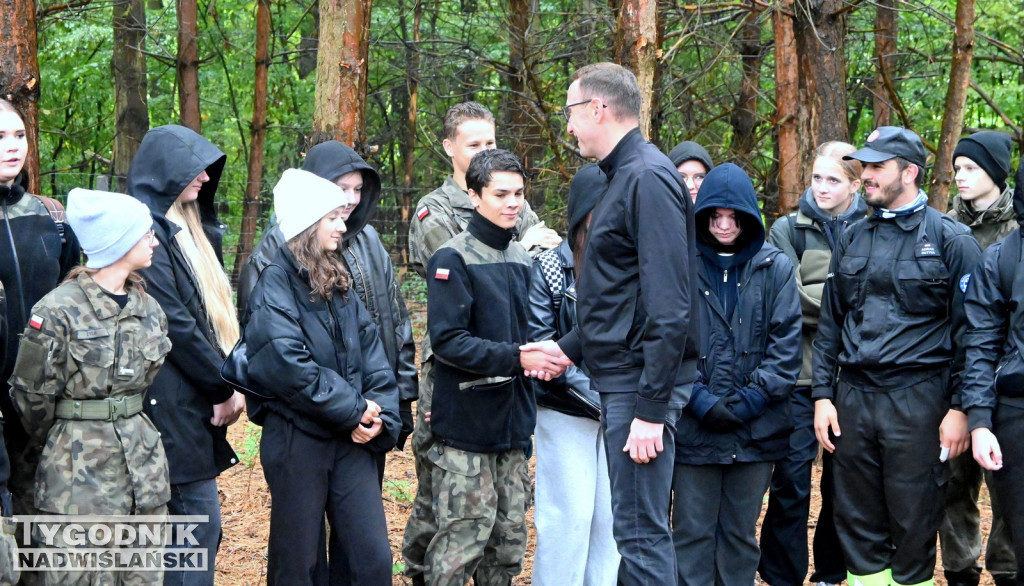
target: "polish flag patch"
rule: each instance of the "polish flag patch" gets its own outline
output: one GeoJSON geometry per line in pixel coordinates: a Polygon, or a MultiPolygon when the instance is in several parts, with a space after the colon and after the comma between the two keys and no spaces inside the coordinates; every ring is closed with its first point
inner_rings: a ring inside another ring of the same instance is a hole
{"type": "Polygon", "coordinates": [[[449,269],[437,268],[435,274],[435,279],[440,280],[448,280],[450,273],[449,269]]]}
{"type": "Polygon", "coordinates": [[[418,220],[422,221],[425,217],[429,216],[430,212],[429,208],[423,208],[422,210],[417,213],[417,216],[418,220]]]}
{"type": "Polygon", "coordinates": [[[43,318],[37,315],[33,314],[30,319],[28,323],[30,327],[35,328],[33,329],[41,330],[44,320],[43,318]]]}

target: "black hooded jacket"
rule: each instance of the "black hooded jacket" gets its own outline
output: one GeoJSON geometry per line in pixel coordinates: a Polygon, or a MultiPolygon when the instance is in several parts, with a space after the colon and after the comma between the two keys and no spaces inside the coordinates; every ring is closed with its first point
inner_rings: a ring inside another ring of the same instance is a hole
{"type": "Polygon", "coordinates": [[[12,374],[19,345],[19,337],[24,331],[30,317],[31,308],[46,294],[54,288],[81,259],[81,248],[69,225],[64,224],[65,235],[63,239],[53,218],[38,198],[25,192],[22,183],[24,176],[22,172],[11,187],[0,186],[0,210],[3,214],[3,220],[0,224],[0,279],[6,299],[0,302],[0,319],[5,320],[1,325],[0,341],[3,345],[1,359],[0,406],[6,419],[5,434],[8,449],[13,452],[22,448],[28,438],[11,403],[7,381],[12,374]]]}
{"type": "MultiPolygon", "coordinates": [[[[417,371],[415,361],[415,343],[413,338],[411,322],[390,257],[375,229],[368,223],[378,207],[381,195],[381,183],[378,173],[351,148],[337,141],[328,141],[315,146],[308,153],[302,168],[332,182],[349,172],[360,171],[363,177],[363,185],[360,202],[346,221],[346,231],[343,237],[342,257],[351,277],[352,289],[365,306],[376,325],[388,359],[398,383],[400,401],[414,401],[418,394],[417,371]]],[[[244,314],[248,297],[260,273],[272,260],[284,242],[280,228],[275,224],[267,229],[242,270],[238,287],[239,306],[244,314]]]]}
{"type": "MultiPolygon", "coordinates": [[[[982,427],[992,429],[993,412],[1000,403],[1024,410],[1024,271],[1021,267],[1024,260],[1024,240],[1019,227],[1010,236],[986,249],[968,285],[964,305],[968,325],[965,335],[966,356],[962,392],[962,406],[967,413],[970,430],[982,427]]],[[[1018,224],[1024,223],[1024,157],[1017,171],[1012,205],[1018,214],[1018,224]]]]}
{"type": "Polygon", "coordinates": [[[224,359],[207,318],[197,282],[174,236],[181,228],[166,218],[165,214],[187,185],[205,170],[211,179],[202,186],[198,199],[200,214],[208,235],[218,230],[220,225],[214,206],[214,198],[226,159],[223,153],[203,137],[185,127],[170,125],[153,128],[146,134],[132,163],[128,179],[130,194],[147,205],[154,219],[154,227],[159,246],[154,249],[152,266],[139,272],[146,278],[147,291],[157,300],[167,316],[172,349],[149,391],[146,410],[160,431],[168,459],[172,484],[211,479],[238,461],[226,438],[227,427],[212,426],[213,406],[230,399],[234,390],[220,378],[220,369],[224,359]]]}
{"type": "Polygon", "coordinates": [[[687,342],[696,332],[691,300],[696,290],[692,202],[685,192],[679,173],[657,148],[645,140],[637,127],[625,135],[599,165],[610,181],[606,193],[593,211],[578,288],[579,328],[557,342],[575,363],[582,357],[591,372],[592,386],[600,392],[637,392],[636,417],[647,422],[663,423],[671,402],[685,404],[690,398],[680,391],[695,378],[696,360],[689,360],[693,345],[687,342]]]}
{"type": "Polygon", "coordinates": [[[789,397],[795,385],[801,364],[801,314],[792,261],[780,250],[765,242],[765,233],[752,182],[738,166],[728,163],[715,168],[704,180],[697,198],[695,215],[700,283],[698,307],[700,343],[699,380],[695,387],[693,398],[695,402],[729,400],[743,393],[756,393],[766,399],[764,410],[746,421],[742,427],[731,432],[720,433],[704,428],[693,412],[706,411],[707,405],[689,405],[678,421],[676,435],[676,462],[691,465],[773,461],[787,453],[790,426],[789,397]],[[709,220],[716,207],[734,210],[742,231],[732,246],[721,245],[710,232],[709,220]]]}

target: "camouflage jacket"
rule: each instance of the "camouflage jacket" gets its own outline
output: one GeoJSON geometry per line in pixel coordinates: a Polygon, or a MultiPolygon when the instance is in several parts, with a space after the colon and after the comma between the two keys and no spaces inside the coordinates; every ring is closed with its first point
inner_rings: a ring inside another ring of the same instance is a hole
{"type": "Polygon", "coordinates": [[[1013,206],[1013,189],[1008,186],[993,205],[987,209],[979,212],[968,202],[963,201],[960,196],[956,195],[948,215],[960,222],[967,225],[983,250],[995,243],[1003,240],[1017,227],[1016,216],[1013,206]]]}
{"type": "MultiPolygon", "coordinates": [[[[466,230],[475,209],[470,200],[467,192],[462,190],[452,176],[448,176],[439,188],[421,198],[417,204],[415,216],[411,221],[408,241],[410,265],[421,277],[425,277],[427,265],[432,255],[442,246],[457,235],[466,230]]],[[[516,226],[519,240],[523,237],[527,230],[540,222],[539,218],[532,210],[528,202],[524,201],[516,226]]],[[[424,336],[421,354],[421,363],[425,363],[433,354],[428,336],[424,336]]],[[[544,250],[537,248],[537,255],[544,250]]]]}
{"type": "Polygon", "coordinates": [[[75,399],[96,400],[145,394],[170,349],[166,317],[155,299],[130,286],[127,305],[122,309],[90,276],[82,274],[46,295],[33,307],[30,322],[22,337],[16,364],[11,380],[13,402],[36,450],[42,450],[36,475],[35,506],[44,512],[63,514],[130,514],[134,509],[151,508],[166,503],[170,498],[167,461],[157,428],[144,413],[109,421],[56,419],[56,402],[75,399]]]}

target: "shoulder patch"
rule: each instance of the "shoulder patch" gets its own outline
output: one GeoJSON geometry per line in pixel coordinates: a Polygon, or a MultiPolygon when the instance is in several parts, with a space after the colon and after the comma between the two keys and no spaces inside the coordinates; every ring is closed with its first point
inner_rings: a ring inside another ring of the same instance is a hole
{"type": "Polygon", "coordinates": [[[429,208],[425,207],[417,213],[417,219],[421,221],[425,218],[430,215],[430,211],[429,208]]]}
{"type": "Polygon", "coordinates": [[[449,269],[441,268],[437,268],[435,272],[435,280],[448,280],[450,273],[449,269]]]}
{"type": "Polygon", "coordinates": [[[968,288],[971,277],[971,273],[967,273],[960,278],[959,283],[959,287],[962,292],[966,293],[968,288]]]}
{"type": "Polygon", "coordinates": [[[41,330],[43,325],[44,319],[40,315],[33,314],[29,320],[28,325],[34,329],[41,330]]]}

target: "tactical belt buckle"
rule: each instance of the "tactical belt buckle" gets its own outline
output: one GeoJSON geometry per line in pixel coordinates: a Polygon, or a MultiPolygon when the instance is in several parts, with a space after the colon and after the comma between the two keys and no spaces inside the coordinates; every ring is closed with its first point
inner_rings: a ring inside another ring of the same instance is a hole
{"type": "Polygon", "coordinates": [[[122,396],[116,399],[108,397],[107,401],[109,410],[109,421],[114,421],[121,418],[128,417],[129,414],[125,396],[122,396]]]}

